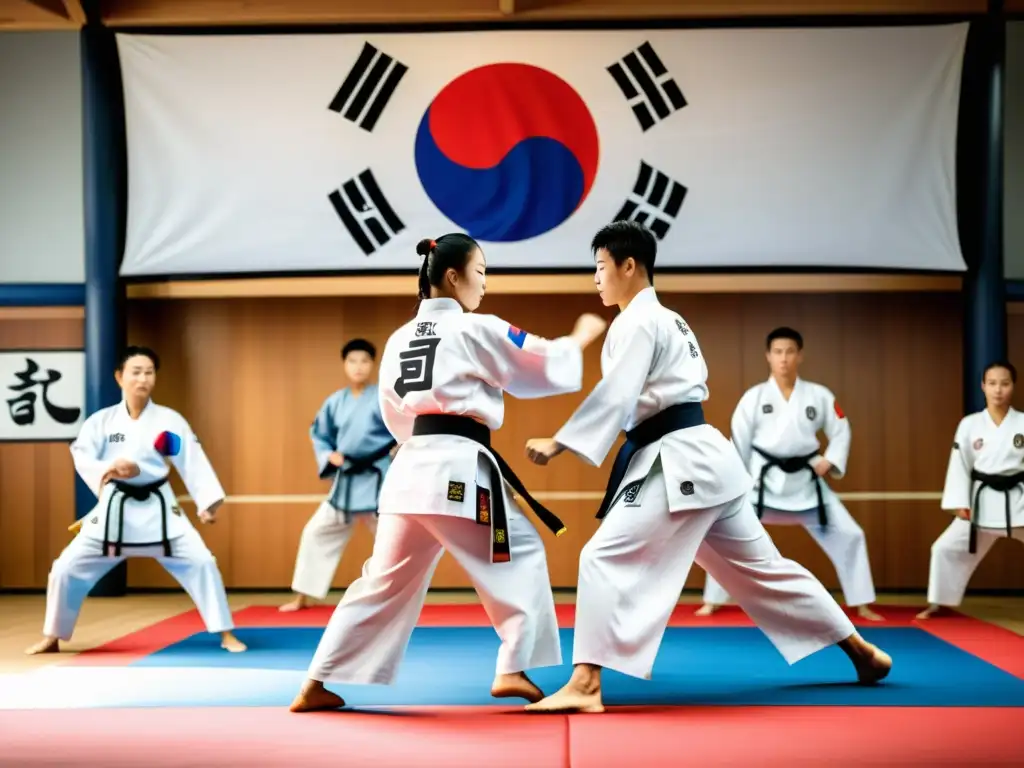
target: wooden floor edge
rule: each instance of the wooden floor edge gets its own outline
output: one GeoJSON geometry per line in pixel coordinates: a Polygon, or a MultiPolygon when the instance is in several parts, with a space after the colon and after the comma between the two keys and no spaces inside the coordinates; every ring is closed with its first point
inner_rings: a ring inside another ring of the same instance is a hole
{"type": "MultiPolygon", "coordinates": [[[[126,287],[128,299],[183,299],[325,297],[354,296],[416,296],[416,275],[351,275],[334,277],[241,278],[131,283],[126,287]]],[[[683,275],[670,274],[656,276],[655,287],[660,293],[748,293],[959,292],[963,280],[957,275],[898,275],[876,274],[839,275],[823,274],[747,274],[683,275]]],[[[525,295],[550,294],[592,294],[596,291],[590,274],[518,274],[488,276],[487,289],[488,294],[525,295]]]]}

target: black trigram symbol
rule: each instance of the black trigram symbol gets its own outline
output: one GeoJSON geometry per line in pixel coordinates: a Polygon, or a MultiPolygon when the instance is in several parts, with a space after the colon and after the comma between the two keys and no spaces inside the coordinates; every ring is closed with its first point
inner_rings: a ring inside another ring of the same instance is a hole
{"type": "Polygon", "coordinates": [[[342,183],[340,190],[331,191],[329,198],[335,210],[349,232],[367,257],[386,243],[405,227],[383,194],[371,171],[367,169],[354,178],[342,183]]]}
{"type": "Polygon", "coordinates": [[[637,49],[607,68],[629,104],[644,133],[660,120],[664,120],[674,112],[683,108],[687,103],[678,85],[669,73],[649,42],[645,42],[637,49]]]}
{"type": "Polygon", "coordinates": [[[407,66],[380,51],[368,43],[364,43],[361,53],[328,107],[368,132],[372,131],[404,75],[408,70],[407,66]]]}
{"type": "Polygon", "coordinates": [[[687,188],[641,161],[637,179],[632,192],[623,204],[614,220],[627,220],[631,219],[646,225],[659,239],[664,239],[678,214],[687,193],[687,188]]]}

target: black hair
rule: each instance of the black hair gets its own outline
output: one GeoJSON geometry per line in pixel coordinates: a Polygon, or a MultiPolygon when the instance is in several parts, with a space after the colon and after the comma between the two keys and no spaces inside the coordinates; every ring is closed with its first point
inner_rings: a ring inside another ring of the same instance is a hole
{"type": "Polygon", "coordinates": [[[989,363],[985,368],[983,372],[982,379],[983,382],[989,371],[995,368],[1002,368],[1008,371],[1010,375],[1011,382],[1015,384],[1017,379],[1017,372],[1014,366],[1009,361],[1000,359],[989,363]]]}
{"type": "Polygon", "coordinates": [[[469,261],[471,254],[479,247],[477,241],[465,234],[456,232],[447,234],[434,240],[427,238],[422,240],[417,244],[416,251],[423,259],[419,270],[418,287],[418,298],[421,300],[429,298],[431,286],[441,288],[447,269],[454,269],[460,273],[464,270],[469,261]]]}
{"type": "Polygon", "coordinates": [[[786,339],[794,341],[798,349],[802,350],[804,341],[801,334],[797,331],[789,327],[780,327],[771,331],[766,338],[766,349],[770,350],[773,341],[779,339],[786,339]]]}
{"type": "Polygon", "coordinates": [[[144,346],[130,345],[124,349],[119,359],[118,365],[116,369],[117,372],[123,372],[125,365],[129,359],[138,356],[143,356],[149,358],[153,364],[154,370],[159,370],[160,366],[160,360],[158,355],[153,349],[144,346]]]}
{"type": "Polygon", "coordinates": [[[350,353],[358,351],[366,352],[372,360],[376,360],[376,349],[374,345],[367,340],[361,338],[357,338],[351,340],[344,345],[341,351],[341,359],[345,360],[350,353]]]}
{"type": "Polygon", "coordinates": [[[601,249],[607,250],[617,265],[621,266],[630,256],[644,268],[649,281],[653,284],[657,251],[657,238],[644,224],[631,220],[617,220],[601,228],[591,241],[591,249],[594,254],[601,249]]]}

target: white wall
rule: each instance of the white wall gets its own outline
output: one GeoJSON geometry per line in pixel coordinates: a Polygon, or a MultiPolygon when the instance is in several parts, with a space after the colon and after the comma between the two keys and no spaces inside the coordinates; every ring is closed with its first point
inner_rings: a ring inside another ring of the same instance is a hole
{"type": "Polygon", "coordinates": [[[0,283],[72,283],[84,281],[83,186],[82,162],[81,87],[78,32],[0,32],[0,283]]]}
{"type": "Polygon", "coordinates": [[[1004,269],[1006,277],[1013,279],[1024,279],[1024,22],[1017,21],[1008,23],[1007,38],[1007,63],[1005,87],[1004,158],[1004,269]]]}

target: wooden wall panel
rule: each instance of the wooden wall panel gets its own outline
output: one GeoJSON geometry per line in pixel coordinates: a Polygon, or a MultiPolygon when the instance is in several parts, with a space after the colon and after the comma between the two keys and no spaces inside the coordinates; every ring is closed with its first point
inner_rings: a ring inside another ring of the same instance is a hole
{"type": "MultiPolygon", "coordinates": [[[[50,565],[70,538],[67,527],[74,519],[74,470],[67,442],[50,443],[0,443],[0,589],[30,589],[45,588],[50,565]]],[[[84,314],[80,308],[0,308],[0,349],[34,348],[39,349],[80,348],[83,343],[84,314]]]]}
{"type": "MultiPolygon", "coordinates": [[[[726,434],[732,410],[743,391],[767,376],[762,343],[769,329],[785,323],[801,329],[806,341],[804,376],[833,388],[850,419],[854,437],[848,476],[834,486],[838,492],[882,496],[845,502],[866,531],[878,588],[924,589],[930,545],[948,521],[936,498],[900,499],[898,493],[939,494],[951,438],[962,409],[959,297],[953,294],[664,295],[662,300],[685,315],[700,338],[711,371],[708,419],[726,434]]],[[[130,303],[131,341],[155,346],[164,358],[157,395],[161,402],[184,411],[202,439],[230,495],[260,497],[226,505],[218,525],[202,529],[224,569],[225,582],[236,587],[288,587],[300,532],[327,486],[316,478],[307,429],[324,396],[343,384],[339,350],[346,339],[363,335],[382,347],[391,331],[414,314],[414,299],[349,297],[255,299],[137,300],[130,303]]],[[[575,587],[578,553],[597,525],[592,515],[612,460],[595,469],[564,455],[548,468],[534,467],[523,458],[523,445],[529,437],[550,435],[571,413],[583,395],[570,395],[539,401],[506,400],[506,423],[494,440],[533,492],[567,494],[570,498],[546,502],[568,523],[569,533],[557,540],[545,534],[554,586],[575,587]]],[[[531,308],[528,298],[489,296],[484,308],[541,335],[553,336],[568,331],[578,313],[595,309],[593,296],[568,295],[548,298],[531,308]]],[[[803,530],[774,529],[773,534],[784,552],[806,564],[831,587],[838,586],[834,571],[803,530]]],[[[1024,574],[1012,570],[1001,545],[979,570],[972,588],[1024,588],[1024,574]]],[[[353,540],[335,580],[337,587],[351,582],[371,548],[371,536],[361,531],[353,540]]],[[[159,570],[141,562],[130,571],[131,584],[143,587],[172,584],[159,570]]],[[[462,571],[446,557],[433,580],[434,587],[467,586],[462,571]]],[[[591,388],[598,378],[599,348],[586,355],[585,388],[591,388]]],[[[686,586],[699,589],[705,576],[695,568],[686,586]]]]}

